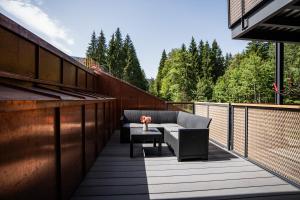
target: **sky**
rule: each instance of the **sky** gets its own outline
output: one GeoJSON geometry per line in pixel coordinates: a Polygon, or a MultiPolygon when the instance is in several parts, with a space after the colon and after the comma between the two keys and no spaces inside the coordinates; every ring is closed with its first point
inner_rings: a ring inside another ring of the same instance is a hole
{"type": "Polygon", "coordinates": [[[244,49],[247,43],[246,41],[231,40],[231,32],[228,28],[227,9],[227,0],[0,0],[0,12],[15,21],[53,45],[59,49],[72,56],[84,57],[90,38],[92,32],[95,31],[98,35],[101,29],[104,31],[107,41],[119,26],[123,36],[129,34],[135,46],[140,63],[148,78],[156,76],[161,54],[164,49],[168,52],[172,49],[181,47],[183,42],[188,45],[193,35],[197,42],[201,40],[212,42],[215,38],[223,51],[223,54],[228,53],[236,54],[244,49]]]}

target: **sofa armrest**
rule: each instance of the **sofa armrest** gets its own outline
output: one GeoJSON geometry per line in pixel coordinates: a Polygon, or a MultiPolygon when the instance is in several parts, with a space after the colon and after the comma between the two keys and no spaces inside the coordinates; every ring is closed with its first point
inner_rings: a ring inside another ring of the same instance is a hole
{"type": "Polygon", "coordinates": [[[208,152],[209,138],[209,129],[205,128],[203,129],[190,129],[184,128],[186,129],[179,129],[178,136],[179,148],[180,156],[203,154],[207,156],[208,152]]]}
{"type": "Polygon", "coordinates": [[[122,116],[120,118],[120,122],[121,128],[125,123],[125,118],[126,117],[122,116]]]}
{"type": "Polygon", "coordinates": [[[191,137],[191,135],[195,135],[199,136],[196,134],[203,134],[201,135],[205,134],[208,135],[209,133],[209,129],[207,128],[200,129],[186,128],[180,128],[182,129],[178,129],[179,133],[179,139],[181,136],[183,140],[186,137],[191,137]]]}

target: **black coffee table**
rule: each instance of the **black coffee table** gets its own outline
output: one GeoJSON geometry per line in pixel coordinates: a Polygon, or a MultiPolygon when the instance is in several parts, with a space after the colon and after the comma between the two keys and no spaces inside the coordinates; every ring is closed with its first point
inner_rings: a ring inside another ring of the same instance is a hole
{"type": "Polygon", "coordinates": [[[142,142],[149,141],[153,140],[153,146],[156,147],[156,142],[160,143],[159,144],[158,149],[158,154],[161,155],[161,149],[162,137],[162,133],[156,128],[149,128],[148,131],[143,131],[143,129],[141,128],[130,128],[130,157],[133,157],[133,144],[136,142],[142,142]]]}

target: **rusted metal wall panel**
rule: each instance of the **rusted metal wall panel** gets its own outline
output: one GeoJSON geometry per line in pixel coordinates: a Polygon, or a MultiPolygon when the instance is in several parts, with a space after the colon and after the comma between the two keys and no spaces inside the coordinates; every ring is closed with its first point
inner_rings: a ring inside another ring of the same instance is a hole
{"type": "MultiPolygon", "coordinates": [[[[108,95],[113,97],[117,99],[116,102],[116,119],[120,119],[121,113],[122,115],[123,110],[128,109],[147,109],[166,110],[166,105],[164,101],[144,91],[122,81],[110,75],[103,72],[99,74],[99,76],[96,89],[99,93],[108,95]]],[[[119,120],[117,120],[117,124],[119,127],[119,120]]]]}
{"type": "Polygon", "coordinates": [[[39,74],[39,79],[50,81],[52,81],[56,83],[60,83],[60,75],[61,71],[60,66],[60,58],[49,52],[43,49],[40,49],[40,55],[39,74]]]}
{"type": "Polygon", "coordinates": [[[26,76],[33,78],[35,77],[35,44],[31,43],[0,27],[0,70],[18,74],[26,76]]]}
{"type": "Polygon", "coordinates": [[[97,153],[100,153],[103,148],[105,143],[104,138],[105,140],[104,136],[105,132],[104,127],[104,103],[98,103],[97,106],[97,134],[96,138],[97,142],[97,153]]]}
{"type": "Polygon", "coordinates": [[[96,129],[95,124],[96,126],[95,115],[96,117],[95,110],[96,112],[95,104],[85,105],[85,158],[86,170],[88,170],[92,165],[95,160],[96,156],[96,129]]]}
{"type": "Polygon", "coordinates": [[[87,88],[90,89],[94,89],[94,85],[93,80],[94,82],[93,76],[91,74],[87,74],[87,88]]]}
{"type": "Polygon", "coordinates": [[[54,109],[41,109],[39,110],[32,110],[8,112],[1,112],[0,115],[0,171],[0,199],[55,199],[57,194],[56,191],[56,179],[55,156],[55,150],[54,145],[55,141],[54,132],[54,109]]]}
{"type": "Polygon", "coordinates": [[[80,69],[78,69],[78,87],[82,88],[86,88],[86,72],[80,69]]]}
{"type": "Polygon", "coordinates": [[[60,112],[61,114],[61,168],[62,190],[62,195],[63,199],[68,199],[74,190],[80,182],[83,175],[82,172],[83,167],[82,164],[82,117],[81,106],[72,106],[70,107],[63,107],[60,112]]]}
{"type": "Polygon", "coordinates": [[[67,85],[76,86],[76,67],[72,64],[66,61],[64,61],[63,64],[63,84],[67,85]]]}

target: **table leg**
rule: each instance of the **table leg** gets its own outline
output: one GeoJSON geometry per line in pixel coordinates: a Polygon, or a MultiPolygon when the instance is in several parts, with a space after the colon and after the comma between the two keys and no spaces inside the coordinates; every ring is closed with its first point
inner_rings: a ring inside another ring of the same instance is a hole
{"type": "Polygon", "coordinates": [[[162,139],[159,139],[159,143],[158,152],[161,157],[162,145],[162,139]]]}
{"type": "Polygon", "coordinates": [[[154,137],[153,146],[154,147],[156,147],[156,139],[154,137]]]}
{"type": "Polygon", "coordinates": [[[133,155],[133,139],[131,139],[130,142],[130,156],[132,159],[133,155]]]}

